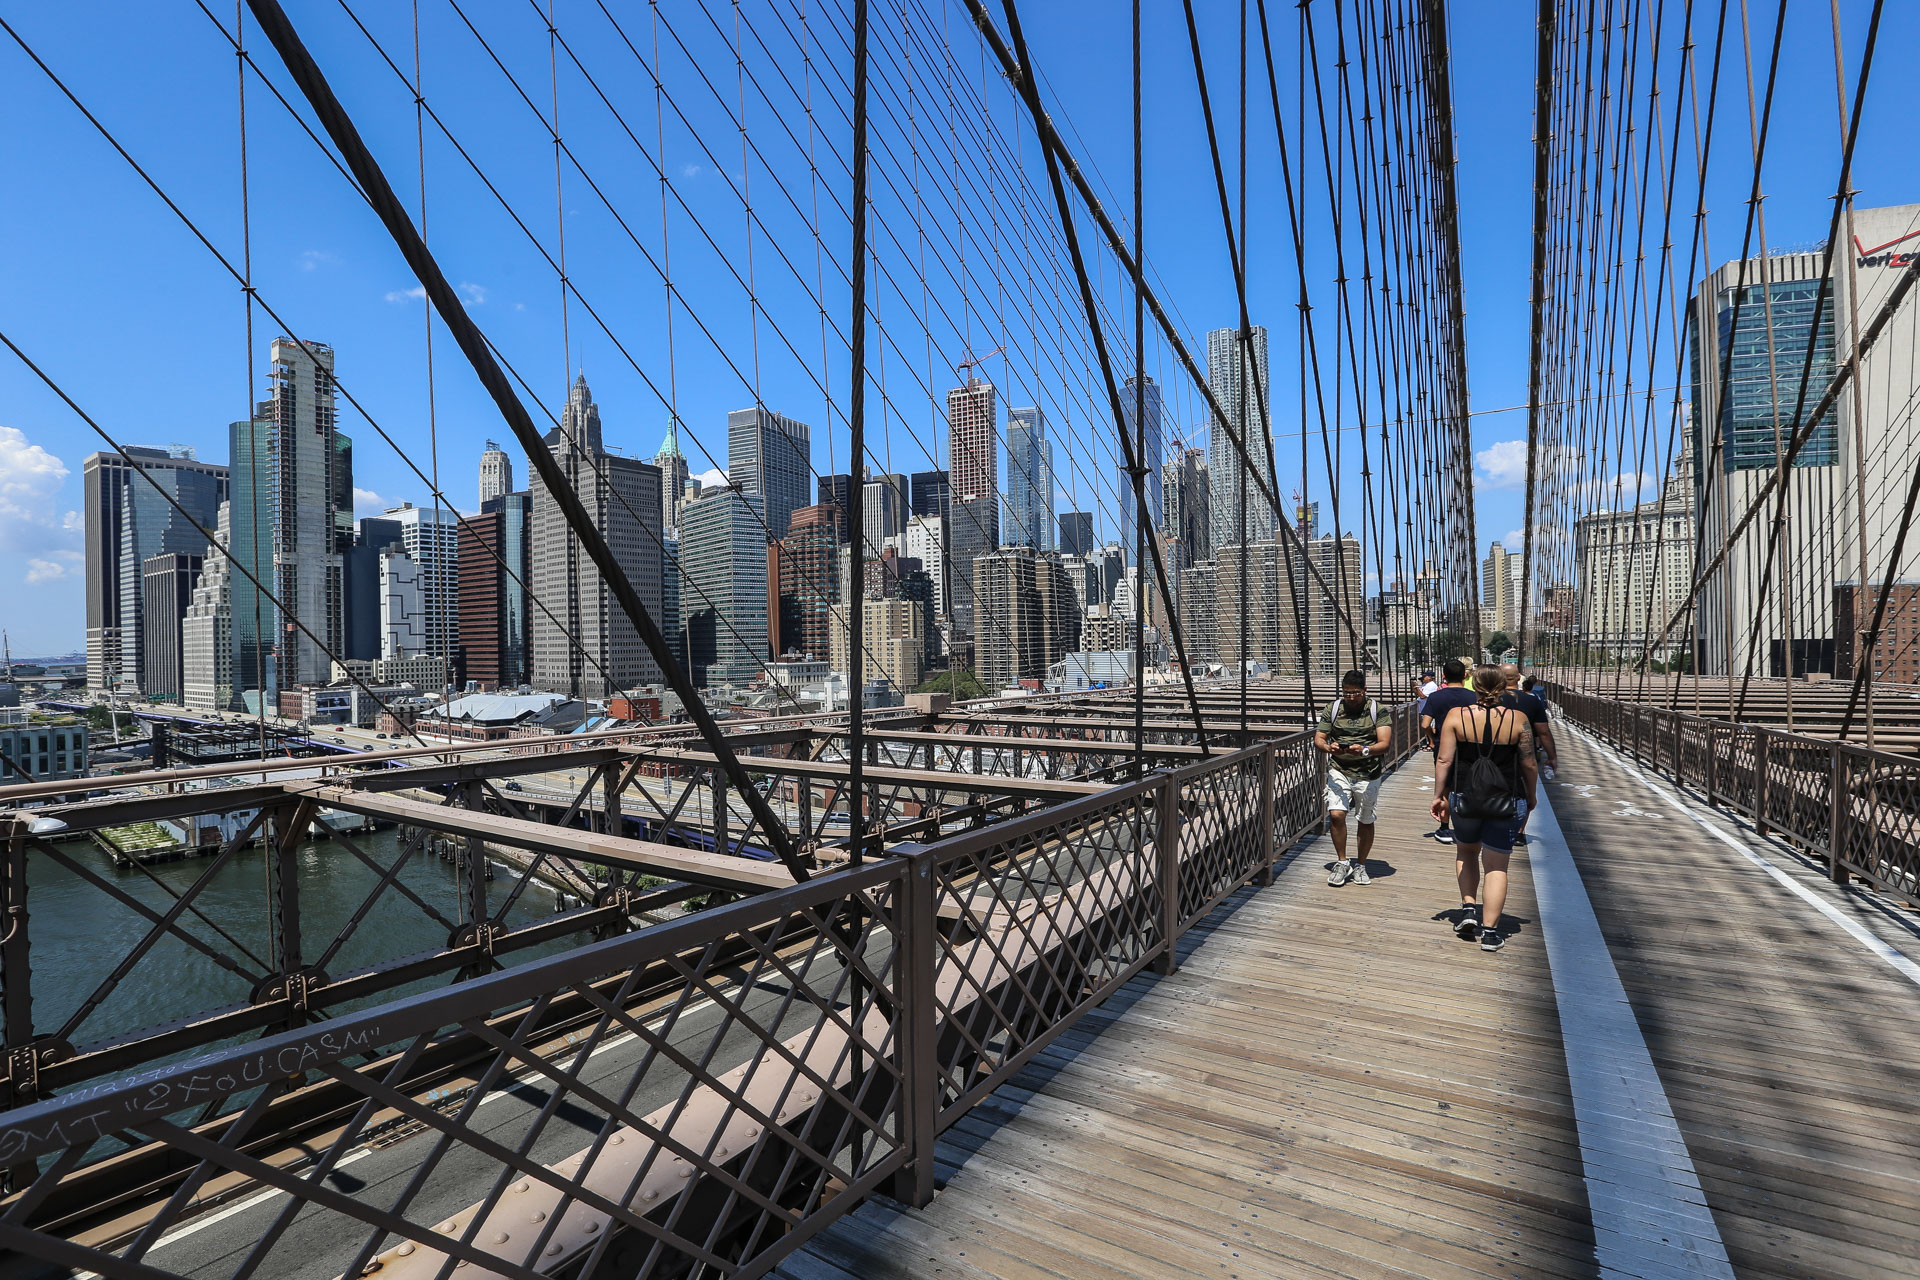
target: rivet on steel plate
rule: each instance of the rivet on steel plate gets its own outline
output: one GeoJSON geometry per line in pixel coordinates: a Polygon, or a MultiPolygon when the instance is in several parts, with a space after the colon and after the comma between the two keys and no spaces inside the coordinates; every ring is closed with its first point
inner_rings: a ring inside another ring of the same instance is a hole
{"type": "Polygon", "coordinates": [[[659,1193],[656,1189],[648,1189],[643,1193],[642,1198],[646,1202],[651,1203],[658,1199],[659,1193]]]}
{"type": "Polygon", "coordinates": [[[522,1180],[514,1185],[513,1190],[518,1193],[523,1193],[530,1190],[530,1182],[527,1180],[522,1180]]]}
{"type": "Polygon", "coordinates": [[[493,1244],[506,1244],[510,1239],[510,1235],[506,1232],[502,1231],[493,1233],[492,1240],[493,1244]]]}
{"type": "Polygon", "coordinates": [[[611,1145],[620,1145],[624,1142],[624,1138],[618,1134],[613,1134],[609,1140],[611,1145]]]}
{"type": "Polygon", "coordinates": [[[600,1223],[591,1221],[585,1224],[585,1232],[590,1235],[595,1234],[600,1230],[600,1223]]]}
{"type": "Polygon", "coordinates": [[[539,1223],[547,1217],[544,1211],[536,1210],[530,1216],[529,1220],[534,1223],[539,1223]]]}
{"type": "Polygon", "coordinates": [[[440,1232],[451,1234],[457,1229],[458,1224],[454,1221],[447,1221],[437,1228],[440,1232]]]}
{"type": "Polygon", "coordinates": [[[691,1167],[681,1169],[678,1176],[683,1179],[687,1179],[691,1177],[692,1171],[691,1167]]]}
{"type": "Polygon", "coordinates": [[[415,1250],[415,1245],[410,1242],[399,1245],[395,1251],[398,1256],[410,1256],[415,1250]]]}
{"type": "Polygon", "coordinates": [[[556,1242],[547,1249],[548,1256],[556,1256],[563,1252],[563,1245],[556,1242]]]}

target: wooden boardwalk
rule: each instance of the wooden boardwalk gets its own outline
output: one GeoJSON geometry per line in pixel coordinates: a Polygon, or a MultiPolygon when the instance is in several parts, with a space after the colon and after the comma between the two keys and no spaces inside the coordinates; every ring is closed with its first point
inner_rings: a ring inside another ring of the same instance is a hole
{"type": "MultiPolygon", "coordinates": [[[[1711,836],[1602,753],[1573,739],[1549,795],[1573,858],[1536,846],[1542,888],[1526,854],[1516,856],[1508,919],[1517,932],[1498,955],[1455,939],[1442,915],[1456,904],[1451,850],[1430,840],[1424,760],[1391,778],[1383,798],[1373,885],[1328,888],[1324,838],[1295,853],[1272,889],[1244,892],[1192,935],[1176,976],[1139,978],[945,1136],[938,1197],[923,1211],[877,1199],[813,1240],[775,1273],[791,1280],[942,1276],[962,1280],[1156,1280],[1161,1277],[1920,1276],[1920,987],[1727,842],[1711,836]],[[1590,901],[1587,953],[1566,903],[1590,901]],[[1559,993],[1544,933],[1561,928],[1559,993]]],[[[1765,840],[1734,836],[1906,956],[1920,956],[1920,938],[1898,919],[1827,886],[1765,840]]]]}

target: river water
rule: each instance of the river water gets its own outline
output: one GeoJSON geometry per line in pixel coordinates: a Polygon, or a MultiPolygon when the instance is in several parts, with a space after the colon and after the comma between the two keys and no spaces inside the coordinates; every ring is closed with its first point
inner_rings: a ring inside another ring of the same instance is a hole
{"type": "MultiPolygon", "coordinates": [[[[29,852],[28,876],[34,1030],[86,1046],[248,1000],[250,982],[173,935],[161,938],[98,1006],[70,1028],[70,1019],[152,928],[151,921],[43,852],[29,852]]],[[[444,947],[449,929],[400,892],[402,885],[450,921],[460,921],[464,879],[453,864],[417,852],[324,968],[336,978],[391,959],[444,947]]],[[[257,847],[237,852],[200,892],[193,904],[207,919],[183,913],[180,926],[256,975],[271,967],[271,910],[265,849],[257,847]]],[[[338,841],[314,841],[297,846],[304,960],[317,963],[381,877],[338,841]]],[[[128,896],[161,913],[203,877],[214,859],[191,858],[140,869],[116,868],[104,851],[74,840],[59,846],[61,852],[128,896]]],[[[522,892],[507,919],[515,926],[552,917],[555,892],[537,882],[522,892]]],[[[399,855],[397,830],[354,833],[360,849],[384,868],[399,855]]],[[[496,911],[517,883],[511,868],[498,863],[487,893],[496,911]]],[[[509,954],[504,961],[517,964],[579,944],[580,936],[509,954]]],[[[448,972],[379,997],[383,1000],[444,984],[453,978],[448,972]]]]}

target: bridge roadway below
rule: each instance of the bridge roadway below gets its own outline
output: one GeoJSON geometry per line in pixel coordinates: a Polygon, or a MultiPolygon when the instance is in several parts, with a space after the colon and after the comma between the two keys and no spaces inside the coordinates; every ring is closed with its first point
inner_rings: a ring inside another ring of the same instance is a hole
{"type": "Polygon", "coordinates": [[[1495,955],[1455,939],[1444,917],[1457,904],[1451,851],[1429,838],[1430,770],[1417,758],[1386,783],[1371,886],[1328,887],[1326,837],[1297,848],[1271,889],[1244,889],[1189,935],[1178,974],[1137,977],[945,1135],[939,1151],[939,1193],[925,1210],[874,1199],[791,1255],[774,1273],[788,1280],[948,1277],[952,1280],[1157,1280],[1162,1277],[1887,1277],[1920,1272],[1920,917],[1864,890],[1837,888],[1789,849],[1643,775],[1568,726],[1561,732],[1560,773],[1514,862],[1507,947],[1495,955]]]}

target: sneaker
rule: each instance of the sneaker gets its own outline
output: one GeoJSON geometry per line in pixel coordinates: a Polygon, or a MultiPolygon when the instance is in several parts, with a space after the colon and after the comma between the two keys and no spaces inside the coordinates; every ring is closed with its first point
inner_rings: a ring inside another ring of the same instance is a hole
{"type": "Polygon", "coordinates": [[[1491,928],[1483,928],[1480,932],[1480,947],[1483,951],[1490,952],[1498,951],[1504,946],[1505,938],[1503,933],[1496,926],[1491,928]]]}
{"type": "Polygon", "coordinates": [[[1370,885],[1371,879],[1365,863],[1355,863],[1353,868],[1352,881],[1358,885],[1370,885]]]}
{"type": "Polygon", "coordinates": [[[1460,910],[1460,918],[1455,922],[1454,930],[1461,939],[1471,942],[1480,936],[1481,928],[1477,904],[1465,904],[1460,910]]]}
{"type": "Polygon", "coordinates": [[[1515,847],[1524,847],[1529,843],[1527,836],[1523,833],[1516,833],[1513,842],[1515,847]]]}
{"type": "Polygon", "coordinates": [[[1328,885],[1336,887],[1345,885],[1352,876],[1352,867],[1347,861],[1341,860],[1335,863],[1328,876],[1328,885]]]}
{"type": "Polygon", "coordinates": [[[1433,833],[1433,838],[1439,842],[1446,845],[1451,845],[1455,844],[1455,838],[1450,828],[1442,828],[1433,833]]]}

